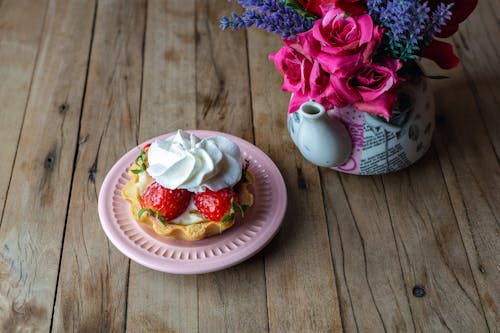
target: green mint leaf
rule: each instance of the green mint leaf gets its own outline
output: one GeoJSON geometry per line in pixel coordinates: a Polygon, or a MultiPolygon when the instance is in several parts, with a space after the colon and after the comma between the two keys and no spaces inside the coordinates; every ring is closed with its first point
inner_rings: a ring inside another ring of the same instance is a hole
{"type": "Polygon", "coordinates": [[[141,168],[138,170],[133,170],[131,171],[135,174],[138,174],[144,171],[146,171],[147,167],[146,166],[147,154],[144,150],[140,149],[140,153],[139,154],[135,160],[135,164],[139,166],[141,168]]]}
{"type": "Polygon", "coordinates": [[[135,169],[130,171],[133,172],[131,173],[138,174],[144,171],[145,170],[139,169],[135,169]]]}
{"type": "Polygon", "coordinates": [[[140,219],[142,215],[146,212],[151,216],[152,216],[159,220],[161,223],[166,224],[167,222],[163,217],[159,215],[159,213],[149,208],[143,208],[138,211],[138,218],[140,219]]]}
{"type": "Polygon", "coordinates": [[[166,224],[166,220],[161,216],[160,216],[158,212],[154,212],[154,215],[158,221],[159,220],[162,224],[166,224]]]}
{"type": "Polygon", "coordinates": [[[138,214],[138,218],[141,219],[141,218],[144,213],[145,212],[150,210],[147,208],[143,208],[139,210],[137,216],[138,214]]]}
{"type": "Polygon", "coordinates": [[[249,205],[238,205],[236,206],[235,207],[235,211],[239,213],[244,213],[249,207],[249,205]]]}
{"type": "Polygon", "coordinates": [[[225,215],[221,220],[222,223],[224,224],[229,222],[229,221],[233,219],[234,215],[235,214],[230,214],[232,213],[225,215]]]}
{"type": "Polygon", "coordinates": [[[289,7],[295,11],[301,16],[307,19],[309,19],[316,20],[317,18],[318,17],[306,11],[305,10],[298,0],[284,0],[284,4],[288,7],[289,7]]]}

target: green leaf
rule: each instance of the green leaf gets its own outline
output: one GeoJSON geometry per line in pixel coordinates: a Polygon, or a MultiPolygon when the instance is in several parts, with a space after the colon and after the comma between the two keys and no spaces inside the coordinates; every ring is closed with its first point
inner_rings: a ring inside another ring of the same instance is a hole
{"type": "Polygon", "coordinates": [[[232,220],[234,216],[234,212],[233,214],[228,214],[224,216],[221,220],[221,221],[223,224],[227,223],[231,220],[232,220]]]}
{"type": "Polygon", "coordinates": [[[138,174],[144,171],[145,170],[139,169],[135,169],[131,170],[132,173],[137,174],[138,174]]]}
{"type": "Polygon", "coordinates": [[[313,14],[306,11],[305,10],[303,6],[296,0],[284,0],[283,3],[288,7],[296,11],[297,13],[305,18],[312,19],[318,19],[318,17],[313,14]]]}
{"type": "Polygon", "coordinates": [[[143,208],[138,211],[138,218],[140,219],[142,215],[146,212],[151,216],[152,216],[159,220],[161,223],[166,224],[167,222],[163,217],[159,215],[159,213],[149,208],[143,208]]]}
{"type": "Polygon", "coordinates": [[[143,208],[139,210],[138,213],[138,217],[140,220],[142,216],[144,213],[145,212],[151,210],[147,208],[143,208]]]}
{"type": "Polygon", "coordinates": [[[160,216],[158,212],[153,212],[156,214],[154,214],[157,219],[163,224],[166,224],[166,220],[161,216],[160,216]]]}
{"type": "Polygon", "coordinates": [[[135,164],[141,168],[138,170],[133,170],[131,171],[135,174],[138,174],[142,172],[147,170],[146,164],[147,158],[147,153],[143,150],[139,148],[140,152],[136,159],[135,160],[135,164]]]}
{"type": "Polygon", "coordinates": [[[244,213],[249,207],[249,205],[236,205],[234,208],[235,212],[240,213],[244,213]]]}

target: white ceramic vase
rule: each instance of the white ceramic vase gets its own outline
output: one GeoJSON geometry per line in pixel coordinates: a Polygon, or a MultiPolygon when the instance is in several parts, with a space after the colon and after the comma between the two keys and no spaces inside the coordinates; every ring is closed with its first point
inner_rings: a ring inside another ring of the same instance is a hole
{"type": "Polygon", "coordinates": [[[398,101],[388,122],[382,118],[357,110],[352,106],[325,111],[322,106],[311,101],[303,104],[299,110],[288,115],[288,129],[293,141],[305,158],[318,166],[327,167],[343,172],[364,175],[382,174],[400,170],[414,163],[423,156],[431,144],[432,134],[435,127],[435,109],[433,96],[425,78],[420,77],[415,80],[402,84],[398,91],[398,101]]]}

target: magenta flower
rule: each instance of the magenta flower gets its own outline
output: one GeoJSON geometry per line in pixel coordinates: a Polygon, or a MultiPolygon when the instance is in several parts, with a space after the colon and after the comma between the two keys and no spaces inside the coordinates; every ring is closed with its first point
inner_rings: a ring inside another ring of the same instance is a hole
{"type": "Polygon", "coordinates": [[[324,11],[324,16],[320,19],[316,21],[313,27],[310,31],[299,34],[298,38],[306,53],[316,58],[320,63],[328,72],[332,73],[341,68],[355,66],[361,63],[365,63],[370,62],[375,50],[380,46],[383,33],[377,26],[374,26],[372,19],[368,14],[354,15],[346,15],[346,13],[335,7],[329,7],[329,9],[324,11]]]}
{"type": "Polygon", "coordinates": [[[383,31],[373,24],[372,18],[368,14],[354,15],[347,15],[336,7],[330,7],[308,32],[302,33],[294,40],[284,40],[284,46],[277,52],[270,55],[270,59],[274,61],[277,68],[284,78],[282,89],[294,93],[289,106],[289,113],[295,112],[302,103],[312,99],[328,108],[352,105],[360,110],[389,119],[396,100],[395,88],[399,82],[397,72],[401,66],[401,61],[389,58],[381,60],[375,59],[375,55],[382,42],[383,31]]]}
{"type": "Polygon", "coordinates": [[[274,62],[279,72],[283,75],[284,79],[282,90],[303,95],[306,95],[310,90],[309,79],[313,65],[312,61],[304,56],[304,55],[288,45],[284,45],[280,50],[275,53],[270,55],[268,58],[274,62]]]}

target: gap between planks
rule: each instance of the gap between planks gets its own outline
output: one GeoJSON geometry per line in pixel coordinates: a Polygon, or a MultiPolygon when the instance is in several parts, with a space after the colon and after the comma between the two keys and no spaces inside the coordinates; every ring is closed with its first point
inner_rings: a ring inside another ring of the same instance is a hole
{"type": "Polygon", "coordinates": [[[56,283],[53,301],[49,332],[53,332],[53,324],[57,295],[59,291],[59,282],[62,260],[64,249],[64,242],[66,238],[66,229],[68,221],[69,211],[72,196],[73,186],[73,182],[80,152],[80,144],[81,146],[80,135],[81,123],[87,90],[87,86],[89,73],[89,69],[91,61],[92,48],[94,40],[97,12],[98,5],[97,4],[97,0],[95,0],[91,32],[88,55],[85,77],[83,87],[82,99],[80,105],[80,113],[78,129],[76,135],[76,145],[72,173],[70,180],[69,194],[66,209],[65,221],[63,231],[60,254],[57,277],[56,278],[56,283]]]}

